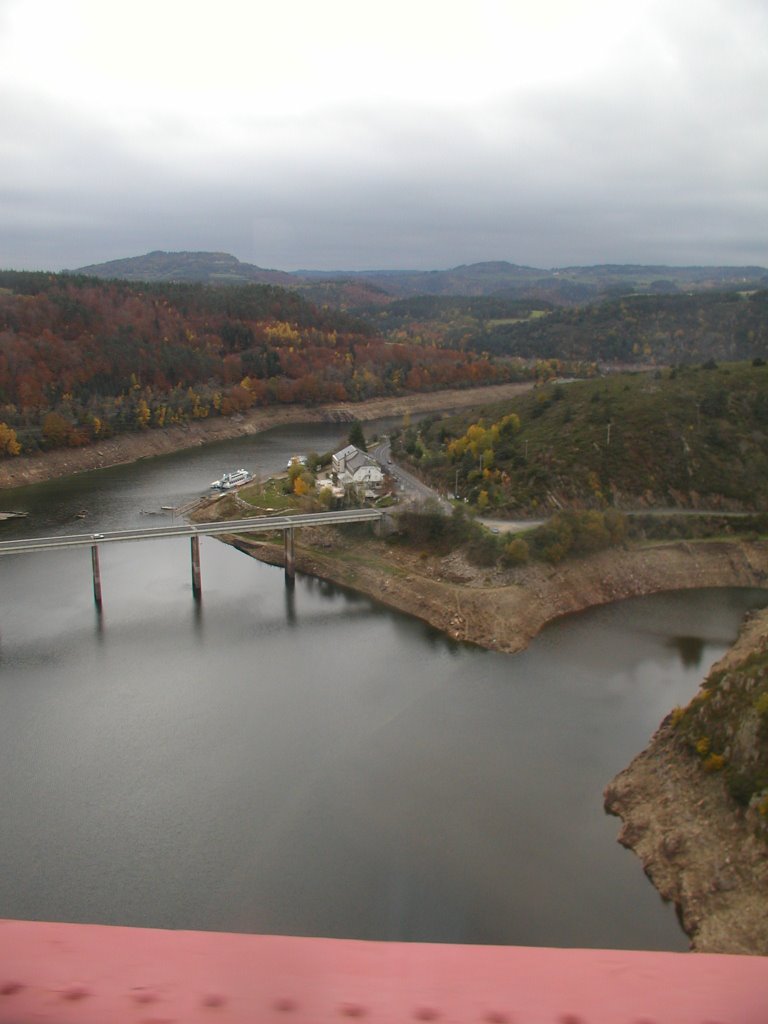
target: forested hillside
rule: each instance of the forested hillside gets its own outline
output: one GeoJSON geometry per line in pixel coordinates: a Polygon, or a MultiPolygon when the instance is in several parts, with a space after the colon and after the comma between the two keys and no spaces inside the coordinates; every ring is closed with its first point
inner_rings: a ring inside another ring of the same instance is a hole
{"type": "Polygon", "coordinates": [[[156,428],[196,418],[233,414],[257,405],[354,401],[380,395],[500,382],[520,376],[520,368],[508,360],[415,342],[390,343],[369,326],[334,310],[320,309],[293,292],[267,285],[235,285],[225,288],[196,284],[134,283],[39,273],[0,272],[0,450],[6,457],[43,448],[84,445],[115,433],[156,428]]]}
{"type": "Polygon", "coordinates": [[[768,357],[768,291],[750,293],[720,292],[677,295],[633,296],[563,310],[541,299],[506,298],[502,296],[424,296],[397,300],[383,307],[361,305],[355,310],[388,339],[443,344],[509,357],[562,360],[586,372],[589,364],[662,365],[703,362],[709,359],[732,360],[768,357]]]}
{"type": "Polygon", "coordinates": [[[750,293],[726,292],[686,295],[631,296],[577,308],[556,310],[543,317],[503,322],[485,321],[468,343],[476,350],[523,357],[664,365],[703,361],[710,358],[726,360],[749,359],[768,356],[768,290],[750,293]]]}
{"type": "Polygon", "coordinates": [[[458,492],[483,513],[513,516],[535,515],[560,509],[671,507],[762,510],[768,498],[768,366],[759,358],[752,364],[688,366],[646,374],[622,374],[594,380],[544,386],[512,403],[455,416],[432,419],[406,429],[397,440],[399,455],[409,459],[416,469],[448,493],[458,492]]]}

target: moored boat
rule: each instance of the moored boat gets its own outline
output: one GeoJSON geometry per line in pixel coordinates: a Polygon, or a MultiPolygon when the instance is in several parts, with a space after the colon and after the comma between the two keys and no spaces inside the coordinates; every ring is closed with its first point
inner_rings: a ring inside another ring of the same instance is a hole
{"type": "Polygon", "coordinates": [[[230,490],[253,479],[252,474],[246,470],[241,468],[234,471],[222,474],[221,479],[213,481],[210,486],[213,489],[225,491],[230,490]]]}

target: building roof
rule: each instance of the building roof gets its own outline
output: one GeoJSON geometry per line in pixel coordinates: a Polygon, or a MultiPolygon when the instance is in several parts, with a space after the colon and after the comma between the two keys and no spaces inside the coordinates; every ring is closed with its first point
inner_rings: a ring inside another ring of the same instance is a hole
{"type": "Polygon", "coordinates": [[[361,451],[355,445],[349,444],[348,446],[333,454],[332,458],[338,462],[342,462],[351,457],[356,453],[361,451]]]}

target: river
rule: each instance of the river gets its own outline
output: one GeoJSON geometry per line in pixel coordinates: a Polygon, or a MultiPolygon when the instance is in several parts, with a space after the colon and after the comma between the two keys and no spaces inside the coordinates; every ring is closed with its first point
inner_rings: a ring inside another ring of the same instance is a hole
{"type": "MultiPolygon", "coordinates": [[[[510,657],[454,643],[420,623],[332,585],[299,576],[294,590],[285,590],[282,571],[257,562],[209,537],[201,540],[203,600],[192,601],[188,542],[181,539],[105,546],[100,550],[105,610],[98,615],[92,601],[89,549],[4,557],[0,563],[0,821],[0,916],[182,928],[411,940],[680,950],[688,947],[672,908],[661,903],[635,857],[616,844],[619,823],[602,811],[602,788],[645,744],[667,710],[690,699],[707,668],[733,640],[745,610],[766,599],[764,591],[720,590],[659,595],[600,608],[551,625],[524,653],[510,657]]],[[[0,494],[0,508],[29,511],[29,518],[0,523],[2,537],[111,529],[163,521],[146,515],[193,498],[224,470],[242,465],[261,475],[283,468],[291,453],[334,448],[341,428],[314,426],[278,428],[265,434],[0,494]]]]}

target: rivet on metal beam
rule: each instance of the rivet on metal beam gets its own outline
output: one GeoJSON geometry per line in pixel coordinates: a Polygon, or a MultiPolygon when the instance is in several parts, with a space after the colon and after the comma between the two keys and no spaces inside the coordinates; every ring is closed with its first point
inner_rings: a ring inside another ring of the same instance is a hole
{"type": "Polygon", "coordinates": [[[153,991],[145,988],[141,988],[134,991],[132,997],[135,1002],[144,1005],[151,1004],[158,1001],[158,995],[153,991]]]}
{"type": "Polygon", "coordinates": [[[62,991],[62,998],[71,1001],[78,1001],[88,997],[92,994],[89,989],[81,985],[73,985],[62,991]]]}

